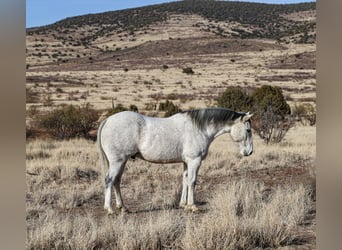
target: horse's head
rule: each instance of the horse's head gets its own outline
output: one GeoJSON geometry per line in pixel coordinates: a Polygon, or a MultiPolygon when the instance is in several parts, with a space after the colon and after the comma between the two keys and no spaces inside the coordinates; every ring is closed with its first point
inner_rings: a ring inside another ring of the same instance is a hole
{"type": "Polygon", "coordinates": [[[252,136],[251,123],[250,119],[253,115],[248,112],[243,116],[242,116],[234,121],[234,123],[231,127],[231,131],[230,133],[233,140],[235,142],[239,145],[240,150],[240,154],[244,156],[248,156],[252,154],[253,150],[253,141],[252,136]]]}

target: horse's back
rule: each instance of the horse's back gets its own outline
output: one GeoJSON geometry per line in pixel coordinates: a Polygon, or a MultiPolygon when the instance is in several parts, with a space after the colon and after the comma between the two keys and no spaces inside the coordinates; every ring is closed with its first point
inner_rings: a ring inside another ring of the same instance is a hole
{"type": "Polygon", "coordinates": [[[121,124],[130,123],[139,123],[143,121],[144,120],[143,115],[140,114],[135,112],[129,111],[123,111],[118,113],[117,113],[107,118],[107,120],[112,122],[113,124],[117,124],[117,125],[121,124]]]}

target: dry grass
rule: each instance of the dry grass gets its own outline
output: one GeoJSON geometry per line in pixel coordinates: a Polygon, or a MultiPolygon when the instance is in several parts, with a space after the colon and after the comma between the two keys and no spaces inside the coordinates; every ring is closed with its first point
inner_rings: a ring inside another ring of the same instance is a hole
{"type": "Polygon", "coordinates": [[[212,200],[210,212],[206,214],[198,221],[189,221],[186,226],[186,232],[182,242],[186,249],[254,249],[258,247],[265,248],[269,247],[274,248],[281,246],[290,244],[297,240],[297,236],[294,232],[298,225],[303,222],[309,203],[309,196],[306,189],[301,185],[297,185],[290,187],[276,188],[271,194],[265,193],[265,187],[255,182],[250,182],[245,180],[241,180],[230,184],[223,190],[217,193],[212,200]]]}
{"type": "Polygon", "coordinates": [[[273,248],[291,245],[305,245],[310,248],[315,248],[314,217],[307,221],[314,207],[312,197],[313,187],[306,179],[315,179],[314,163],[315,155],[315,129],[311,127],[298,127],[289,132],[285,142],[279,145],[264,145],[261,140],[255,138],[255,154],[247,158],[237,158],[228,136],[223,136],[216,140],[212,146],[208,158],[203,162],[196,191],[196,199],[202,212],[194,215],[177,208],[180,192],[182,165],[178,164],[160,165],[137,160],[128,162],[122,182],[122,191],[124,200],[130,212],[107,216],[103,209],[103,190],[97,151],[94,143],[85,140],[55,141],[34,140],[27,144],[27,238],[26,245],[27,249],[157,249],[165,248],[178,249],[240,249],[273,248]]]}

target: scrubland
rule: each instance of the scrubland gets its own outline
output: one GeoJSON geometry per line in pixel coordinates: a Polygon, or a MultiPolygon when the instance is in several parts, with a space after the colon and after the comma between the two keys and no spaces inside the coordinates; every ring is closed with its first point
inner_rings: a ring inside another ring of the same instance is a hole
{"type": "Polygon", "coordinates": [[[127,163],[122,182],[122,192],[124,201],[129,211],[125,213],[118,211],[112,216],[107,215],[103,208],[103,182],[96,143],[82,139],[62,141],[36,139],[28,142],[26,155],[27,167],[27,236],[26,245],[27,249],[199,249],[259,249],[264,248],[311,249],[315,247],[315,127],[299,126],[292,128],[280,144],[266,145],[254,134],[254,153],[248,158],[239,158],[229,136],[223,135],[212,143],[208,157],[201,166],[195,196],[200,209],[200,213],[190,213],[178,208],[181,189],[182,164],[154,164],[139,160],[132,160],[127,163]]]}
{"type": "MultiPolygon", "coordinates": [[[[122,104],[126,107],[134,104],[143,115],[162,116],[157,107],[166,100],[171,100],[183,110],[216,106],[218,96],[230,86],[240,87],[249,93],[264,85],[279,86],[291,107],[305,103],[316,105],[316,18],[315,3],[273,6],[264,4],[196,1],[200,6],[182,1],[162,5],[72,18],[44,27],[28,29],[26,36],[26,60],[27,132],[35,128],[35,119],[40,115],[67,105],[90,105],[103,116],[109,109],[122,104]],[[192,68],[193,74],[184,73],[184,68],[192,68]]],[[[254,133],[254,153],[246,158],[240,158],[228,135],[221,136],[211,144],[208,156],[200,168],[195,196],[200,212],[192,213],[179,209],[183,164],[154,164],[139,160],[131,160],[127,163],[121,184],[122,195],[128,212],[115,211],[114,215],[108,216],[103,208],[103,179],[96,144],[84,139],[56,140],[42,132],[28,138],[26,149],[26,195],[27,249],[315,249],[316,235],[315,225],[316,209],[315,179],[316,139],[315,126],[296,126],[291,128],[280,143],[267,145],[254,133]]]]}

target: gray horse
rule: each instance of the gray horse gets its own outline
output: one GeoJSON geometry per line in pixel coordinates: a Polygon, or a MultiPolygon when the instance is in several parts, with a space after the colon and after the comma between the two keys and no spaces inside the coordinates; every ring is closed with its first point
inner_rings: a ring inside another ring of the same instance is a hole
{"type": "Polygon", "coordinates": [[[237,112],[222,108],[207,108],[184,111],[167,118],[158,118],[145,116],[134,112],[126,111],[115,114],[109,117],[101,123],[98,132],[98,144],[100,153],[100,157],[103,171],[107,170],[105,177],[105,198],[104,207],[109,214],[113,213],[111,202],[112,192],[112,186],[114,186],[116,201],[116,208],[125,209],[122,199],[120,189],[120,183],[126,162],[130,158],[138,157],[147,161],[157,163],[169,163],[184,162],[182,194],[179,206],[194,211],[198,210],[194,202],[194,189],[199,168],[202,160],[206,158],[209,146],[216,137],[225,133],[230,133],[232,140],[239,145],[240,154],[247,157],[253,153],[253,144],[250,119],[253,114],[237,112]],[[104,169],[105,164],[108,169],[104,169]]]}

